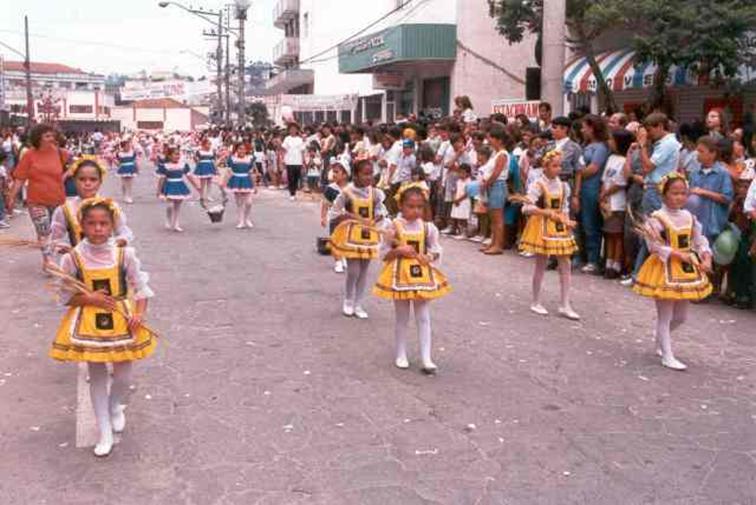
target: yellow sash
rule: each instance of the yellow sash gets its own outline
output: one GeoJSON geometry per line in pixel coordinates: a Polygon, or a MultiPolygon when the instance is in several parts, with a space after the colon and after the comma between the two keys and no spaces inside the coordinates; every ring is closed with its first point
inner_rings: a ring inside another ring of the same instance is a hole
{"type": "Polygon", "coordinates": [[[72,247],[74,247],[82,240],[82,229],[77,217],[70,207],[68,202],[64,202],[63,206],[62,206],[69,236],[69,240],[72,247]]]}
{"type": "MultiPolygon", "coordinates": [[[[126,318],[118,312],[112,312],[93,306],[82,306],[78,312],[74,328],[72,341],[93,342],[110,342],[122,344],[132,338],[126,318]]],[[[103,291],[116,299],[129,312],[130,307],[126,300],[127,290],[123,248],[116,248],[117,261],[113,267],[99,269],[85,268],[81,256],[76,250],[72,251],[72,255],[82,281],[94,291],[103,291]]]]}

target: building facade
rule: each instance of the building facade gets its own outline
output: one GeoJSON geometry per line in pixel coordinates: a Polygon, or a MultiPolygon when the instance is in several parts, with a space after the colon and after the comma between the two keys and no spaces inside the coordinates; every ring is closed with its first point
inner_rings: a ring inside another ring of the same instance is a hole
{"type": "MultiPolygon", "coordinates": [[[[490,115],[494,102],[503,98],[525,100],[526,68],[535,66],[535,38],[527,38],[522,44],[510,45],[496,32],[494,20],[489,17],[487,3],[464,0],[372,0],[368,2],[355,2],[348,0],[279,0],[274,12],[276,26],[284,29],[284,36],[274,51],[274,63],[281,68],[269,85],[274,92],[281,94],[305,93],[323,97],[331,97],[335,104],[355,104],[351,111],[329,107],[320,111],[294,110],[295,118],[306,123],[348,116],[356,121],[390,121],[411,115],[440,116],[449,114],[453,109],[453,98],[459,95],[468,95],[480,116],[490,115]]],[[[327,99],[312,100],[325,106],[327,99]]]]}
{"type": "Polygon", "coordinates": [[[171,98],[137,100],[128,105],[114,107],[112,111],[113,119],[120,121],[121,130],[170,131],[190,131],[206,125],[209,120],[209,107],[192,107],[171,98]]]}
{"type": "MultiPolygon", "coordinates": [[[[84,121],[109,121],[115,98],[105,90],[105,76],[90,73],[58,63],[49,63],[31,62],[31,81],[33,104],[32,114],[37,121],[63,121],[67,122],[84,121]]],[[[11,114],[20,117],[28,117],[26,86],[26,76],[23,62],[15,61],[4,61],[3,75],[5,95],[5,106],[11,114]]]]}

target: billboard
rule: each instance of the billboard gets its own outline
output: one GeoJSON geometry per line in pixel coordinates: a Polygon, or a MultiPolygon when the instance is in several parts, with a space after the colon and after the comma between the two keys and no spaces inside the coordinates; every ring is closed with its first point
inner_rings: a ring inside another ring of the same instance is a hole
{"type": "Polygon", "coordinates": [[[120,91],[121,100],[126,101],[132,101],[148,99],[173,98],[178,100],[187,99],[198,96],[210,94],[215,92],[214,88],[209,80],[191,82],[179,80],[169,80],[156,82],[146,81],[127,81],[120,91]]]}

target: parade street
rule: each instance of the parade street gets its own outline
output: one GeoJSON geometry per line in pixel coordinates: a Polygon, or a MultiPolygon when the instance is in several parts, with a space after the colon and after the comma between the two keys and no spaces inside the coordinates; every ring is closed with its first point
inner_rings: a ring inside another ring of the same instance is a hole
{"type": "MultiPolygon", "coordinates": [[[[674,337],[676,355],[690,366],[686,373],[663,368],[653,350],[654,304],[614,282],[575,273],[574,305],[583,318],[578,323],[557,317],[558,275],[548,271],[544,304],[553,314],[544,318],[529,312],[532,261],[513,254],[484,258],[470,242],[444,240],[444,267],[455,292],[433,305],[434,359],[440,370],[435,377],[420,374],[413,325],[409,371],[393,365],[393,310],[390,303],[371,297],[366,304],[371,319],[363,321],[341,315],[342,277],[332,271],[333,261],[316,253],[320,207],[305,197],[292,204],[282,191],[261,190],[253,202],[254,230],[235,230],[233,202],[222,225],[212,225],[196,200],[186,204],[181,216],[184,233],[168,232],[163,228],[164,206],[155,199],[151,169],[136,180],[135,204],[124,207],[155,296],[150,302],[149,321],[163,334],[156,354],[136,364],[125,432],[109,457],[97,460],[89,447],[76,448],[77,366],[55,362],[46,356],[62,313],[39,268],[39,253],[23,249],[3,249],[0,261],[0,406],[0,504],[7,505],[218,505],[355,504],[400,505],[430,504],[527,505],[566,504],[669,505],[756,504],[756,315],[712,303],[692,305],[689,322],[674,337]]],[[[33,236],[27,215],[15,217],[16,229],[33,236]]],[[[115,194],[117,185],[111,176],[104,194],[115,194]]],[[[378,275],[378,263],[372,265],[371,280],[378,275]]]]}

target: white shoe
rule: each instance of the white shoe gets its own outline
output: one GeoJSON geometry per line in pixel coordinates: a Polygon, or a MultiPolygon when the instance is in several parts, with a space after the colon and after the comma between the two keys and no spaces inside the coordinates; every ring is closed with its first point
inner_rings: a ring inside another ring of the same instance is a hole
{"type": "Polygon", "coordinates": [[[164,225],[166,230],[170,230],[172,229],[172,225],[168,222],[167,221],[164,225]]]}
{"type": "Polygon", "coordinates": [[[535,256],[535,254],[531,252],[525,251],[524,251],[520,253],[520,257],[521,256],[525,258],[531,258],[535,256]]]}
{"type": "Polygon", "coordinates": [[[430,375],[434,375],[437,371],[437,366],[432,362],[426,362],[428,363],[423,363],[421,370],[424,374],[430,375]]]}
{"type": "Polygon", "coordinates": [[[249,220],[245,222],[246,227],[250,229],[254,228],[254,225],[251,220],[250,222],[249,220]]]}
{"type": "Polygon", "coordinates": [[[585,265],[580,269],[582,273],[587,274],[593,274],[597,272],[598,270],[598,266],[592,263],[589,263],[585,265]]]}
{"type": "Polygon", "coordinates": [[[93,452],[96,457],[104,457],[109,456],[112,450],[114,443],[113,436],[111,432],[109,435],[101,436],[101,438],[94,448],[93,452]]]}
{"type": "Polygon", "coordinates": [[[464,240],[467,238],[463,235],[465,234],[460,234],[452,236],[453,239],[458,240],[464,240]]]}
{"type": "Polygon", "coordinates": [[[576,321],[580,320],[580,316],[570,307],[559,307],[558,311],[560,315],[566,318],[571,320],[576,321]]]}
{"type": "Polygon", "coordinates": [[[409,367],[409,362],[406,356],[404,356],[396,358],[395,362],[395,366],[400,369],[408,369],[409,367]]]}
{"type": "Polygon", "coordinates": [[[111,423],[114,433],[121,433],[124,431],[126,423],[125,410],[125,405],[118,405],[115,409],[111,410],[111,423]]]}
{"type": "Polygon", "coordinates": [[[358,306],[354,308],[354,316],[358,319],[364,320],[369,318],[367,317],[369,317],[367,312],[360,306],[358,306]]]}
{"type": "Polygon", "coordinates": [[[344,266],[341,260],[340,260],[336,262],[334,266],[334,272],[342,274],[345,272],[344,266]]]}
{"type": "Polygon", "coordinates": [[[440,231],[441,234],[448,235],[452,233],[452,229],[449,227],[447,227],[440,231]]]}
{"type": "Polygon", "coordinates": [[[296,200],[296,197],[294,196],[290,196],[289,199],[292,203],[293,202],[296,200]]]}
{"type": "Polygon", "coordinates": [[[244,229],[246,226],[246,224],[244,223],[240,223],[236,225],[236,229],[244,229]]]}
{"type": "Polygon", "coordinates": [[[479,235],[477,235],[468,238],[469,241],[474,242],[481,243],[484,239],[485,238],[479,235]]]}
{"type": "Polygon", "coordinates": [[[686,365],[680,361],[673,357],[668,358],[662,358],[662,365],[668,368],[678,371],[683,371],[687,369],[687,365],[686,365]]]}
{"type": "Polygon", "coordinates": [[[0,229],[6,229],[10,228],[10,224],[8,223],[4,220],[0,221],[0,229]]]}
{"type": "Polygon", "coordinates": [[[530,306],[530,310],[535,313],[539,315],[546,316],[550,313],[548,311],[543,305],[539,304],[533,304],[530,306]]]}
{"type": "Polygon", "coordinates": [[[619,283],[621,285],[627,287],[632,287],[634,283],[634,281],[632,277],[628,277],[628,278],[620,280],[619,283]]]}
{"type": "Polygon", "coordinates": [[[352,303],[347,301],[344,301],[342,308],[342,313],[347,317],[351,317],[355,315],[355,311],[354,307],[352,303]]]}
{"type": "Polygon", "coordinates": [[[181,232],[185,231],[179,226],[177,225],[173,227],[173,230],[177,232],[181,232]]]}
{"type": "Polygon", "coordinates": [[[131,197],[123,199],[125,200],[123,201],[128,204],[133,204],[134,202],[133,198],[129,198],[131,197]]]}
{"type": "Polygon", "coordinates": [[[492,244],[492,240],[491,238],[487,238],[482,241],[482,245],[486,246],[490,246],[492,244]]]}

